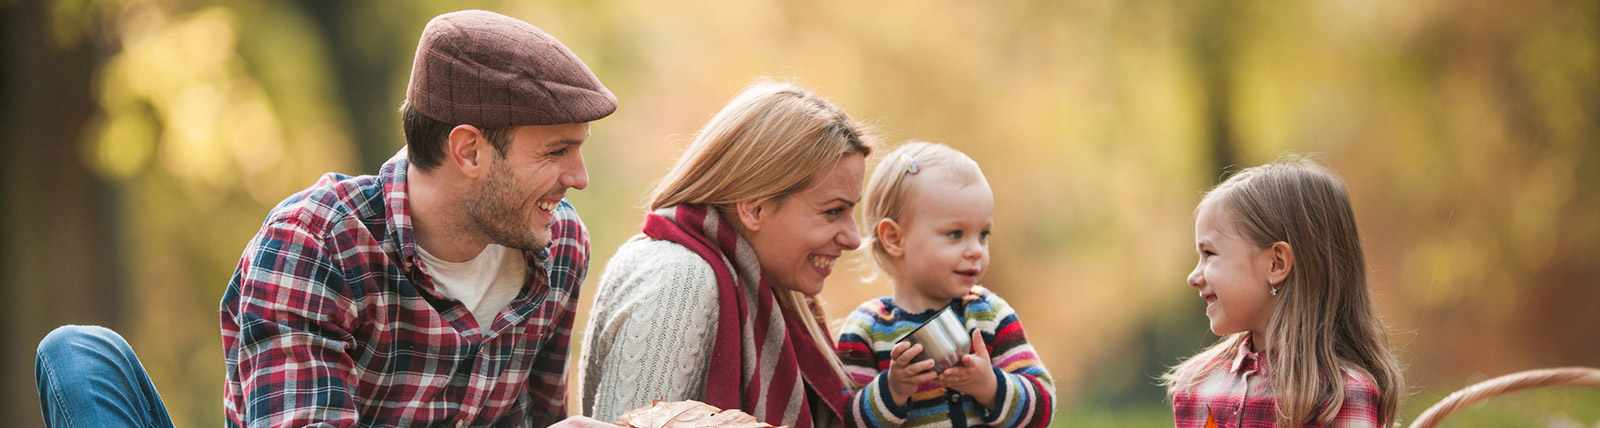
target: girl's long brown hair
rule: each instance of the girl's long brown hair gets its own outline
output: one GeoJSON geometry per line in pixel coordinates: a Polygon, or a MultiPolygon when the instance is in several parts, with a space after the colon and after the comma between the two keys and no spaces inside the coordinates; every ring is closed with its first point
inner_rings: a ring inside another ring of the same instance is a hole
{"type": "MultiPolygon", "coordinates": [[[[1295,258],[1289,276],[1281,286],[1265,335],[1269,349],[1267,377],[1276,397],[1277,427],[1296,427],[1313,422],[1322,425],[1329,423],[1344,403],[1345,370],[1366,376],[1378,387],[1380,427],[1394,423],[1403,382],[1401,371],[1388,342],[1386,328],[1377,314],[1369,292],[1367,268],[1348,193],[1342,181],[1330,171],[1305,157],[1288,157],[1277,162],[1243,170],[1208,192],[1200,204],[1217,203],[1232,217],[1234,229],[1261,249],[1280,241],[1288,243],[1295,258]]],[[[1246,339],[1247,332],[1231,335],[1174,367],[1161,377],[1170,394],[1191,389],[1213,369],[1246,339]]]]}

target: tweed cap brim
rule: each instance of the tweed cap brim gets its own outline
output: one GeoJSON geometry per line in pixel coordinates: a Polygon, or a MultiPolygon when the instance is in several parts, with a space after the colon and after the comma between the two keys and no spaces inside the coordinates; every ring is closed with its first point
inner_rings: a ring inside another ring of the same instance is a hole
{"type": "Polygon", "coordinates": [[[449,124],[468,124],[484,128],[590,122],[607,116],[617,109],[617,99],[575,54],[553,37],[531,24],[493,12],[477,10],[446,13],[434,18],[426,25],[419,42],[407,90],[407,101],[425,116],[449,124]]]}

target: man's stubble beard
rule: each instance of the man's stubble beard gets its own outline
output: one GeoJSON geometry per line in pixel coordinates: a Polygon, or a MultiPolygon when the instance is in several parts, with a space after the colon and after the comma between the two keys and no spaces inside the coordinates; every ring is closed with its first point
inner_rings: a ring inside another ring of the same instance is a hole
{"type": "Polygon", "coordinates": [[[473,194],[466,199],[466,213],[471,223],[467,226],[475,228],[493,243],[521,250],[537,250],[547,247],[550,241],[550,224],[535,226],[529,224],[527,215],[540,196],[530,196],[525,199],[519,192],[509,167],[501,161],[489,169],[486,179],[473,186],[473,194]]]}

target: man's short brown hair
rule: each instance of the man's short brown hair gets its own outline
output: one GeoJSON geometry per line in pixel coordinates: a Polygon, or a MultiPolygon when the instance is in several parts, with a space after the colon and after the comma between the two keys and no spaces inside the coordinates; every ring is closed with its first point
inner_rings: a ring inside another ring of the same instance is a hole
{"type": "MultiPolygon", "coordinates": [[[[403,131],[407,142],[407,157],[410,163],[427,172],[442,163],[446,155],[449,135],[457,125],[436,120],[421,113],[407,102],[402,104],[400,111],[402,118],[403,131]]],[[[516,127],[498,127],[498,128],[479,129],[495,150],[498,157],[503,158],[509,150],[512,134],[516,127]]]]}

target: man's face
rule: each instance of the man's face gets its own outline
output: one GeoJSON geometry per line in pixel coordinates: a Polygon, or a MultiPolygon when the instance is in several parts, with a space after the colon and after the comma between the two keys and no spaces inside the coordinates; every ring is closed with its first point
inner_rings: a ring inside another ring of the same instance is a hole
{"type": "Polygon", "coordinates": [[[586,122],[544,126],[521,126],[512,132],[511,141],[502,157],[492,154],[496,151],[485,138],[481,143],[490,154],[485,174],[476,181],[466,198],[466,211],[471,220],[491,242],[508,247],[526,250],[544,248],[550,244],[554,211],[569,189],[584,189],[589,182],[580,149],[589,132],[589,126],[586,122]]]}

